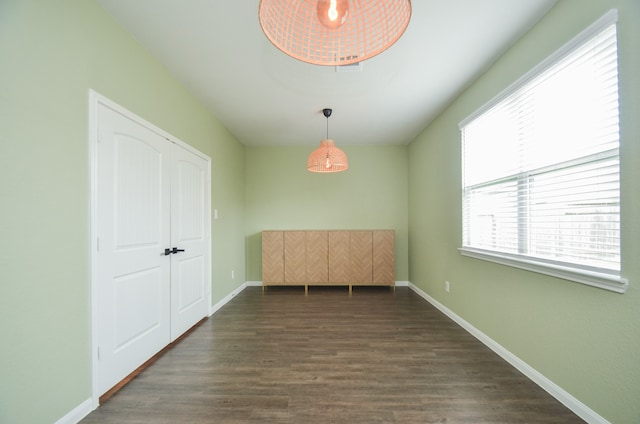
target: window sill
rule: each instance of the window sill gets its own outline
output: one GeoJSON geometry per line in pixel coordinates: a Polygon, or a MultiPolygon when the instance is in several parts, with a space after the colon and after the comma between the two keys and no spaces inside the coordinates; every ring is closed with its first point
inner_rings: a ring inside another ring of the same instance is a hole
{"type": "Polygon", "coordinates": [[[592,271],[584,269],[568,267],[564,265],[534,260],[534,259],[504,254],[466,247],[459,248],[461,255],[483,260],[543,274],[619,293],[624,293],[628,287],[628,280],[623,278],[618,275],[592,271]]]}

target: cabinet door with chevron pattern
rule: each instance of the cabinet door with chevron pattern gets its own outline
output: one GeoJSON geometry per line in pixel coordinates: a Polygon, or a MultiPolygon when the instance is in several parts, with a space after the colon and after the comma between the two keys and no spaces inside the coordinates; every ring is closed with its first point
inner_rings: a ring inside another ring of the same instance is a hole
{"type": "Polygon", "coordinates": [[[328,231],[306,231],[306,282],[309,284],[324,284],[328,283],[328,231]]]}
{"type": "Polygon", "coordinates": [[[372,284],[372,231],[357,231],[350,231],[350,263],[351,267],[350,272],[350,283],[355,284],[372,284]]]}
{"type": "Polygon", "coordinates": [[[328,243],[329,247],[328,258],[328,263],[329,283],[336,284],[349,284],[350,280],[350,237],[348,231],[329,231],[328,236],[328,243]]]}
{"type": "Polygon", "coordinates": [[[301,284],[305,284],[306,278],[306,240],[305,231],[284,231],[284,248],[285,280],[285,284],[293,284],[297,285],[301,284]]]}
{"type": "Polygon", "coordinates": [[[282,231],[262,231],[262,277],[264,285],[273,284],[284,284],[284,236],[282,231]]]}
{"type": "Polygon", "coordinates": [[[395,234],[393,230],[379,230],[373,232],[373,284],[395,285],[395,250],[394,239],[395,234]]]}

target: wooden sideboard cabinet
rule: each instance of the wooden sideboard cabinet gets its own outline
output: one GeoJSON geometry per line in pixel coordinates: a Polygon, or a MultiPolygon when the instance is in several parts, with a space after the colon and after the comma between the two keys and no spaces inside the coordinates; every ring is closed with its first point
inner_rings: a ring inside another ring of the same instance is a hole
{"type": "Polygon", "coordinates": [[[353,285],[382,285],[395,286],[395,234],[393,230],[302,230],[298,231],[262,231],[262,273],[263,287],[271,285],[304,285],[307,292],[309,285],[342,285],[349,286],[350,293],[353,285]]]}

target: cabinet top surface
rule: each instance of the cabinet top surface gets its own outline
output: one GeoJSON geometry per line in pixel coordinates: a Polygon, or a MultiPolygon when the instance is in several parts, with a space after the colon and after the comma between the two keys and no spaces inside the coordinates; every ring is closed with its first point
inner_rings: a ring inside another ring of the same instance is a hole
{"type": "Polygon", "coordinates": [[[318,232],[322,231],[337,232],[347,232],[362,231],[366,232],[377,231],[396,231],[391,229],[347,229],[343,230],[329,229],[317,229],[295,230],[289,229],[287,230],[264,230],[261,232],[318,232]]]}

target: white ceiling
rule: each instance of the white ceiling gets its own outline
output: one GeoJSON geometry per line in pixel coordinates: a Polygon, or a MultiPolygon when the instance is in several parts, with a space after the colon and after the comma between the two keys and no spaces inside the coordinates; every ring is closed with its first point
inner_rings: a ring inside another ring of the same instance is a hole
{"type": "Polygon", "coordinates": [[[554,5],[557,0],[413,0],[411,22],[402,38],[388,50],[364,62],[360,71],[336,72],[335,68],[307,64],[288,57],[272,45],[262,33],[258,20],[258,0],[97,0],[100,4],[206,106],[241,143],[250,146],[277,145],[295,145],[316,146],[326,134],[326,120],[321,112],[324,107],[334,108],[329,123],[329,135],[338,145],[355,144],[407,144],[459,94],[554,5]]]}

